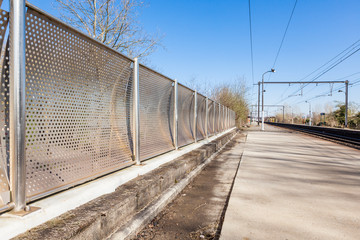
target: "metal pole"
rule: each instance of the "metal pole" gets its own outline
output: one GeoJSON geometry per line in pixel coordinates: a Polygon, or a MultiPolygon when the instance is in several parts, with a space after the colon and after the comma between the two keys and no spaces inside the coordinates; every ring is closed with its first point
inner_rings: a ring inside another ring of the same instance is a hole
{"type": "Polygon", "coordinates": [[[228,127],[228,109],[226,106],[225,111],[225,129],[229,128],[228,127]]]}
{"type": "Polygon", "coordinates": [[[311,108],[311,104],[309,101],[309,125],[312,126],[312,115],[311,108]]]}
{"type": "Polygon", "coordinates": [[[283,106],[283,121],[281,122],[285,123],[285,114],[284,110],[285,106],[283,106]]]}
{"type": "Polygon", "coordinates": [[[348,127],[348,88],[349,82],[347,79],[345,82],[345,127],[348,127]]]}
{"type": "Polygon", "coordinates": [[[139,65],[138,58],[135,58],[134,61],[133,76],[134,80],[133,99],[133,108],[134,120],[133,118],[134,124],[134,152],[136,165],[140,165],[141,164],[140,157],[140,115],[139,110],[140,106],[139,93],[139,65]]]}
{"type": "Polygon", "coordinates": [[[271,72],[275,72],[275,69],[271,69],[270,71],[266,71],[266,72],[262,74],[262,123],[261,130],[264,131],[264,75],[267,73],[271,72]]]}
{"type": "Polygon", "coordinates": [[[19,212],[25,209],[26,205],[26,156],[25,147],[26,125],[25,118],[26,114],[25,109],[25,83],[26,79],[25,62],[25,0],[11,0],[10,3],[10,166],[11,172],[10,176],[12,200],[15,204],[14,211],[19,212]]]}
{"type": "Polygon", "coordinates": [[[216,130],[215,132],[215,127],[216,113],[216,104],[214,100],[213,102],[213,110],[214,114],[213,119],[213,134],[215,134],[216,130]]]}
{"type": "Polygon", "coordinates": [[[221,125],[221,106],[219,102],[219,109],[218,124],[218,132],[222,131],[221,130],[220,127],[221,127],[220,123],[221,125]]]}
{"type": "Polygon", "coordinates": [[[230,124],[229,123],[229,108],[225,109],[228,111],[226,111],[227,115],[226,113],[227,118],[226,116],[227,129],[228,129],[230,124]]]}
{"type": "Polygon", "coordinates": [[[257,118],[258,122],[257,120],[258,125],[257,123],[258,127],[260,123],[260,82],[258,82],[258,109],[257,118]]]}
{"type": "Polygon", "coordinates": [[[176,151],[178,148],[178,83],[176,79],[175,78],[174,87],[174,144],[176,151]]]}
{"type": "Polygon", "coordinates": [[[221,125],[222,129],[221,129],[223,132],[224,128],[224,116],[225,108],[222,104],[222,118],[221,125]]]}
{"type": "Polygon", "coordinates": [[[206,112],[205,116],[206,114],[205,119],[205,131],[206,139],[208,139],[208,117],[209,113],[208,108],[208,97],[206,97],[205,102],[206,100],[205,104],[206,102],[206,112]]]}
{"type": "Polygon", "coordinates": [[[223,117],[224,115],[223,123],[224,121],[224,125],[223,130],[227,129],[226,128],[226,108],[227,107],[223,106],[224,112],[223,117]]]}
{"type": "Polygon", "coordinates": [[[194,94],[194,125],[193,123],[194,129],[193,127],[194,131],[193,129],[194,133],[194,141],[197,142],[197,92],[195,89],[194,94]]]}
{"type": "Polygon", "coordinates": [[[262,76],[262,121],[261,130],[264,131],[264,76],[265,72],[262,76]]]}

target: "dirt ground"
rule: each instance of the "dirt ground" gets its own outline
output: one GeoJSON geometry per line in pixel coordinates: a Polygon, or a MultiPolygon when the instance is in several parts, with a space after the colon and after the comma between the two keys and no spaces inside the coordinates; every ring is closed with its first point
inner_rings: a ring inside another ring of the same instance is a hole
{"type": "Polygon", "coordinates": [[[179,195],[175,200],[171,203],[140,232],[134,240],[142,240],[155,239],[159,240],[180,239],[218,239],[220,234],[222,222],[236,173],[240,163],[244,145],[247,135],[239,133],[222,151],[179,195]]]}

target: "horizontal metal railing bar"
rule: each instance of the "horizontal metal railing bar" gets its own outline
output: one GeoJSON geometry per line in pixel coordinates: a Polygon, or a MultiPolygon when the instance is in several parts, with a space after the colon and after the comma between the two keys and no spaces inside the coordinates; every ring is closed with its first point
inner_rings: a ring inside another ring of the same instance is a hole
{"type": "MultiPolygon", "coordinates": [[[[193,93],[196,91],[187,86],[178,82],[178,86],[179,85],[193,92],[193,93]]],[[[199,94],[199,93],[198,92],[198,94],[199,94]]]]}
{"type": "Polygon", "coordinates": [[[59,24],[63,25],[76,33],[81,35],[98,44],[99,44],[109,50],[120,55],[125,58],[133,62],[134,62],[134,60],[120,52],[112,48],[96,39],[95,39],[87,34],[69,25],[63,21],[56,17],[55,17],[39,8],[27,1],[26,2],[26,6],[31,9],[38,12],[39,13],[52,20],[53,21],[57,22],[59,24]]]}
{"type": "MultiPolygon", "coordinates": [[[[87,34],[71,26],[60,19],[56,17],[55,17],[39,8],[28,1],[26,1],[26,6],[34,10],[48,18],[62,25],[63,25],[73,31],[93,41],[110,50],[133,62],[134,62],[134,60],[122,53],[112,48],[96,39],[95,39],[87,34]]],[[[151,68],[143,64],[138,64],[141,66],[173,82],[175,82],[175,80],[151,68]]],[[[186,88],[187,88],[192,91],[196,91],[188,87],[183,84],[179,83],[179,85],[181,85],[186,88]]],[[[206,96],[198,92],[198,95],[200,95],[206,98],[206,96]]],[[[208,99],[213,101],[213,102],[217,103],[216,101],[210,98],[208,99]]]]}
{"type": "Polygon", "coordinates": [[[175,82],[175,80],[161,73],[160,73],[157,71],[143,64],[139,64],[139,66],[146,68],[146,69],[151,71],[171,81],[171,82],[175,82]]]}
{"type": "Polygon", "coordinates": [[[26,202],[29,203],[56,193],[70,188],[75,187],[84,183],[91,181],[95,179],[121,170],[136,164],[135,161],[131,161],[133,162],[129,162],[122,164],[118,168],[112,169],[95,174],[91,176],[85,177],[81,179],[78,179],[68,183],[68,184],[50,189],[44,192],[30,196],[27,196],[26,202]]]}
{"type": "Polygon", "coordinates": [[[16,205],[12,202],[10,203],[8,203],[8,204],[1,207],[0,208],[0,213],[6,212],[12,210],[15,206],[16,205]]]}

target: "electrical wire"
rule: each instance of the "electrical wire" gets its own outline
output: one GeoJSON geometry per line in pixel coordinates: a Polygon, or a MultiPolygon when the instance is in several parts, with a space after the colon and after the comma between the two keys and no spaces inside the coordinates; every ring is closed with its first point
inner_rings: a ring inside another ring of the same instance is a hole
{"type": "Polygon", "coordinates": [[[250,42],[251,56],[251,62],[252,80],[251,98],[251,102],[253,101],[254,97],[254,65],[253,48],[253,44],[252,29],[251,12],[251,5],[250,0],[248,0],[248,4],[249,20],[249,27],[250,35],[249,33],[250,38],[250,42]]]}
{"type": "MultiPolygon", "coordinates": [[[[272,69],[273,67],[274,69],[278,58],[284,42],[287,32],[293,16],[295,9],[297,5],[298,0],[295,0],[295,2],[289,19],[285,30],[279,47],[274,61],[272,69]]],[[[269,75],[269,79],[270,77],[272,75],[269,75]]]]}
{"type": "MultiPolygon", "coordinates": [[[[357,41],[349,47],[343,51],[331,60],[326,63],[325,65],[332,61],[334,59],[339,56],[346,51],[347,51],[346,54],[339,59],[335,60],[337,61],[333,63],[320,73],[311,79],[310,82],[312,82],[316,80],[325,74],[353,55],[359,51],[360,51],[360,44],[354,47],[349,50],[350,47],[354,46],[354,44],[358,43],[360,40],[357,41]]],[[[294,95],[305,88],[306,86],[310,84],[311,83],[307,83],[302,86],[290,95],[288,96],[292,96],[294,95]]],[[[278,102],[280,102],[284,101],[290,97],[285,97],[278,102]]],[[[304,77],[303,79],[300,80],[304,80],[304,77]]]]}
{"type": "MultiPolygon", "coordinates": [[[[330,91],[326,91],[321,94],[305,100],[300,101],[295,104],[297,104],[308,101],[312,100],[317,98],[324,97],[328,96],[329,92],[330,91]]],[[[349,83],[349,87],[351,87],[355,86],[360,85],[360,77],[359,79],[355,79],[355,82],[354,82],[350,84],[349,83]]],[[[342,86],[338,87],[334,89],[333,90],[334,93],[336,93],[340,90],[344,88],[345,88],[345,86],[342,86]]]]}
{"type": "Polygon", "coordinates": [[[308,74],[304,77],[299,80],[299,81],[303,81],[304,80],[322,68],[331,62],[342,54],[347,51],[355,45],[360,42],[360,39],[356,41],[348,47],[334,57],[329,60],[325,63],[316,69],[312,71],[312,72],[308,74]]]}
{"type": "MultiPolygon", "coordinates": [[[[316,71],[329,63],[336,58],[342,54],[346,51],[347,51],[347,53],[339,59],[337,60],[320,73],[311,79],[310,82],[312,82],[316,80],[328,72],[353,55],[359,51],[360,51],[360,44],[359,44],[351,49],[349,51],[348,49],[350,48],[360,41],[359,39],[358,41],[357,41],[349,47],[347,48],[339,54],[326,63],[316,70],[316,71]]],[[[290,95],[294,95],[298,92],[305,88],[309,83],[308,83],[306,84],[305,84],[297,90],[292,94],[290,95]]],[[[299,80],[301,81],[308,77],[309,75],[299,80]]],[[[315,72],[314,70],[310,75],[315,72]]]]}
{"type": "Polygon", "coordinates": [[[251,7],[250,0],[248,0],[249,19],[249,23],[250,37],[250,41],[251,55],[251,59],[252,75],[252,82],[254,85],[254,69],[253,52],[253,46],[252,29],[251,12],[251,7]]]}
{"type": "MultiPolygon", "coordinates": [[[[356,72],[351,74],[334,80],[335,81],[345,80],[344,79],[350,80],[349,78],[356,75],[360,74],[360,72],[356,72]]],[[[360,85],[360,78],[357,78],[350,81],[354,81],[356,82],[351,82],[349,83],[349,87],[357,86],[360,85]]],[[[332,92],[335,93],[339,90],[340,90],[346,87],[344,86],[343,85],[333,89],[332,92]]],[[[302,100],[300,101],[295,103],[295,101],[289,102],[292,104],[298,104],[312,99],[316,97],[314,97],[310,99],[302,100]]],[[[327,91],[321,94],[316,96],[317,97],[321,97],[326,96],[331,92],[327,91]]],[[[276,104],[280,104],[280,103],[290,97],[286,97],[288,98],[285,98],[276,103],[276,104]]],[[[312,90],[316,88],[317,87],[315,87],[310,90],[305,93],[308,93],[312,91],[312,90]]]]}

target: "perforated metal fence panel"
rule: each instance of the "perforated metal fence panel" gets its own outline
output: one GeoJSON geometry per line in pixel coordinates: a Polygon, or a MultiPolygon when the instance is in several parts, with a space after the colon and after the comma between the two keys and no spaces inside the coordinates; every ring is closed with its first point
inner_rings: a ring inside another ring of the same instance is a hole
{"type": "Polygon", "coordinates": [[[71,185],[109,171],[113,171],[127,165],[132,164],[132,147],[130,115],[132,107],[132,101],[131,60],[54,20],[29,7],[26,16],[26,156],[27,179],[26,183],[27,197],[33,197],[62,187],[71,185]]]}
{"type": "Polygon", "coordinates": [[[140,65],[139,72],[139,83],[140,105],[140,156],[142,160],[174,149],[173,132],[173,121],[174,117],[173,112],[174,99],[173,92],[173,81],[155,72],[150,69],[140,65]]]}
{"type": "MultiPolygon", "coordinates": [[[[26,123],[26,192],[27,202],[36,199],[133,164],[134,154],[133,138],[135,129],[133,115],[133,60],[102,44],[45,13],[35,7],[28,5],[26,16],[26,95],[25,103],[26,123]]],[[[159,73],[143,65],[139,65],[139,98],[140,160],[145,160],[174,149],[174,81],[159,73]]],[[[208,117],[206,126],[206,97],[200,94],[197,95],[197,126],[194,130],[194,91],[180,84],[178,88],[178,146],[183,146],[194,142],[196,133],[198,140],[204,139],[207,133],[213,135],[235,125],[235,113],[208,99],[208,117]]],[[[0,208],[10,202],[9,169],[9,118],[10,114],[9,103],[9,43],[6,33],[9,14],[1,9],[0,14],[1,77],[0,96],[0,208]],[[5,46],[2,40],[6,40],[5,46]]]]}
{"type": "Polygon", "coordinates": [[[1,76],[0,97],[1,101],[0,106],[0,165],[0,207],[4,206],[10,201],[9,170],[9,157],[8,153],[9,149],[9,83],[9,64],[8,66],[9,57],[8,44],[5,48],[3,45],[3,42],[8,24],[9,13],[5,11],[0,9],[0,41],[1,57],[0,62],[1,76]]]}
{"type": "Polygon", "coordinates": [[[183,146],[188,144],[194,142],[194,92],[191,90],[179,84],[178,87],[178,144],[179,146],[183,146]]]}
{"type": "Polygon", "coordinates": [[[200,140],[205,138],[206,137],[205,128],[206,107],[206,98],[202,95],[198,94],[197,101],[197,139],[199,139],[200,140]]]}

